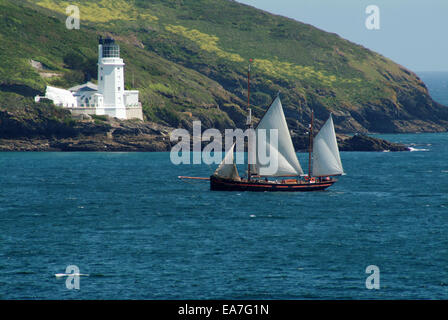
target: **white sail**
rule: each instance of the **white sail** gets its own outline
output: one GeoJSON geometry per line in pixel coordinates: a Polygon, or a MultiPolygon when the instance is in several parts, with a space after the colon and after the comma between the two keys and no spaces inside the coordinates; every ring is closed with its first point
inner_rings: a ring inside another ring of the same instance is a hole
{"type": "Polygon", "coordinates": [[[331,114],[329,118],[314,139],[313,148],[313,162],[312,175],[317,177],[322,176],[342,175],[344,173],[340,157],[334,126],[331,114]]]}
{"type": "MultiPolygon", "coordinates": [[[[262,129],[266,130],[266,142],[268,146],[266,149],[270,152],[276,152],[278,155],[278,170],[271,176],[278,176],[299,175],[304,174],[294,149],[289,131],[284,114],[281,102],[279,97],[277,97],[259,123],[256,129],[257,140],[259,140],[259,131],[262,129]],[[270,141],[270,129],[278,129],[278,141],[277,148],[274,148],[270,141]]],[[[258,154],[258,143],[257,146],[257,151],[256,164],[257,170],[259,173],[261,168],[266,168],[269,166],[261,163],[258,154]]]]}
{"type": "Polygon", "coordinates": [[[240,179],[236,166],[234,162],[234,152],[235,142],[226,154],[224,158],[216,170],[215,169],[214,175],[224,178],[229,179],[236,180],[240,180],[240,179]]]}

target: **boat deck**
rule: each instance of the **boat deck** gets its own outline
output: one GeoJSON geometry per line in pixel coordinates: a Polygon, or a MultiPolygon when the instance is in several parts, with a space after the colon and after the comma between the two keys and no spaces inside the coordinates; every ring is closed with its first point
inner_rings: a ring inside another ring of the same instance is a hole
{"type": "Polygon", "coordinates": [[[323,181],[319,180],[312,181],[308,181],[293,179],[279,180],[275,181],[257,180],[251,180],[249,181],[246,179],[238,181],[220,178],[215,176],[210,176],[210,186],[211,190],[230,191],[287,191],[291,192],[302,191],[316,191],[323,190],[334,184],[337,181],[333,179],[323,181]]]}

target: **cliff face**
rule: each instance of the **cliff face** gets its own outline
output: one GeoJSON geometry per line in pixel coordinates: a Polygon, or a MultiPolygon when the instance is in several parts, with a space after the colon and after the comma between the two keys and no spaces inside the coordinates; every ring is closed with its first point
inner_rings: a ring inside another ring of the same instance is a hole
{"type": "MultiPolygon", "coordinates": [[[[146,120],[165,126],[191,128],[192,120],[201,119],[203,128],[214,127],[219,129],[243,127],[246,113],[247,67],[249,58],[253,58],[251,98],[255,119],[261,117],[272,98],[280,91],[289,127],[298,135],[304,134],[310,118],[310,109],[314,109],[317,130],[332,111],[337,131],[341,133],[364,132],[403,132],[446,131],[448,124],[448,109],[434,102],[429,95],[426,86],[414,73],[378,54],[341,38],[308,25],[228,0],[119,0],[83,1],[78,4],[82,15],[80,30],[68,30],[65,25],[67,3],[59,0],[12,1],[0,0],[0,110],[7,113],[16,105],[28,105],[22,111],[38,118],[44,110],[35,108],[31,98],[38,93],[42,93],[46,85],[68,87],[96,77],[97,36],[113,35],[121,46],[121,54],[126,64],[125,87],[139,89],[146,120]]],[[[70,121],[60,110],[52,119],[19,124],[8,118],[4,124],[9,129],[0,129],[0,136],[13,130],[31,134],[47,130],[58,131],[59,122],[70,121]]]]}
{"type": "Polygon", "coordinates": [[[7,111],[0,109],[0,151],[169,151],[171,147],[169,134],[173,128],[150,122],[143,122],[139,120],[133,120],[121,121],[101,116],[85,121],[72,121],[69,111],[65,111],[48,104],[36,104],[29,107],[17,107],[7,111]]]}

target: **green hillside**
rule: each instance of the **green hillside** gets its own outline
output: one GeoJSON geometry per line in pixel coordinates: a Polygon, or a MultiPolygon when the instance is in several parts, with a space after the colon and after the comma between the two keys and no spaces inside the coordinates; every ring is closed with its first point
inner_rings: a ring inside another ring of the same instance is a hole
{"type": "Polygon", "coordinates": [[[13,97],[29,97],[29,108],[33,108],[32,97],[38,92],[42,92],[47,84],[62,87],[67,87],[96,76],[97,39],[99,35],[111,35],[119,42],[126,65],[126,87],[136,87],[140,92],[146,119],[176,127],[191,127],[191,119],[201,119],[204,126],[221,128],[243,126],[245,114],[246,76],[248,60],[253,59],[252,100],[255,116],[261,116],[273,96],[280,90],[289,126],[294,130],[303,132],[309,119],[310,109],[314,109],[318,124],[326,119],[330,111],[334,113],[335,124],[339,131],[350,132],[362,131],[381,132],[444,131],[448,124],[448,110],[431,99],[425,86],[414,73],[378,54],[343,39],[336,35],[293,20],[270,14],[230,0],[121,0],[79,1],[37,0],[16,2],[0,0],[0,108],[12,108],[13,97]],[[81,30],[67,30],[65,26],[66,6],[79,5],[81,17],[81,30]]]}

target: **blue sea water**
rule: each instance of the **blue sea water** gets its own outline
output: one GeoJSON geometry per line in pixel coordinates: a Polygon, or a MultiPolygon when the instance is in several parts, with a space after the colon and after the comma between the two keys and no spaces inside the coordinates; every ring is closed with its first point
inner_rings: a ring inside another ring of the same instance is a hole
{"type": "MultiPolygon", "coordinates": [[[[204,165],[172,165],[168,153],[0,153],[0,299],[448,299],[448,133],[424,134],[380,135],[384,139],[408,144],[418,151],[405,153],[342,152],[341,157],[347,175],[327,191],[308,193],[211,192],[207,182],[186,183],[178,180],[177,175],[208,176],[215,168],[204,165]],[[58,273],[64,273],[68,265],[78,265],[80,273],[90,275],[80,277],[80,290],[67,290],[64,277],[54,277],[58,273]],[[380,290],[366,290],[366,268],[374,264],[380,269],[380,290]]],[[[448,104],[448,73],[419,73],[437,102],[448,104]]],[[[298,154],[303,167],[307,168],[307,154],[298,154]]]]}
{"type": "MultiPolygon", "coordinates": [[[[187,183],[177,180],[178,175],[208,176],[213,169],[205,165],[172,165],[168,153],[0,153],[0,299],[322,299],[448,299],[448,134],[382,135],[389,140],[413,144],[414,148],[427,151],[396,153],[342,152],[341,157],[347,175],[327,191],[307,193],[210,192],[208,182],[187,183]],[[80,278],[80,290],[67,290],[64,278],[56,278],[55,273],[64,273],[68,265],[77,265],[81,273],[90,275],[80,278]],[[371,264],[380,268],[380,290],[366,290],[366,268],[371,264]]],[[[307,154],[298,154],[305,168],[307,154]]]]}

